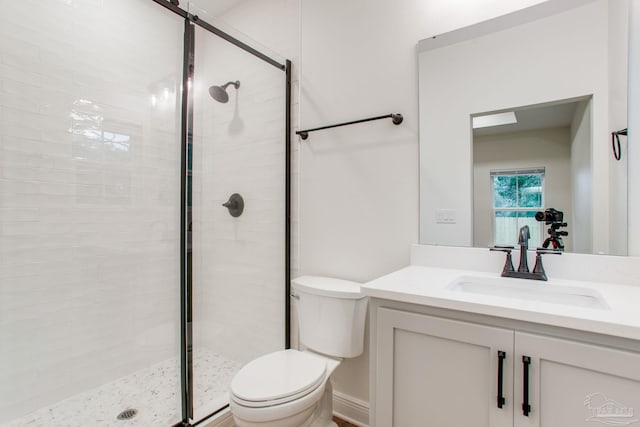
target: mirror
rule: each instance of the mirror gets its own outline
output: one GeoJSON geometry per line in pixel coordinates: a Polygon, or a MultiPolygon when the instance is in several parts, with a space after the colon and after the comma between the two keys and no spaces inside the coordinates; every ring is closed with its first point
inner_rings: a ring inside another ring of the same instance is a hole
{"type": "Polygon", "coordinates": [[[567,252],[623,255],[627,253],[627,180],[626,139],[621,137],[622,159],[614,159],[611,148],[611,132],[626,128],[627,80],[627,30],[628,2],[615,0],[552,0],[511,14],[422,41],[418,44],[420,135],[420,244],[487,247],[496,244],[513,244],[518,228],[528,224],[532,230],[530,246],[563,244],[567,252]],[[561,218],[542,215],[537,222],[535,214],[552,208],[563,213],[561,218]]]}

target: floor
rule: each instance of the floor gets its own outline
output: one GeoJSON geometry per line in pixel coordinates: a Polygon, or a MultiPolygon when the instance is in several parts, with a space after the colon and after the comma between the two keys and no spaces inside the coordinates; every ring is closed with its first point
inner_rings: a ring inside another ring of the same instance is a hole
{"type": "MultiPolygon", "coordinates": [[[[179,376],[177,359],[169,359],[91,390],[76,395],[49,406],[37,410],[23,417],[1,425],[1,427],[122,427],[141,427],[170,425],[180,420],[179,376]],[[132,407],[139,412],[125,423],[117,418],[120,413],[132,407]]],[[[228,387],[232,377],[240,369],[241,365],[217,353],[205,350],[200,350],[194,354],[194,395],[195,403],[194,407],[197,417],[204,417],[228,402],[228,387]]]]}
{"type": "Polygon", "coordinates": [[[337,423],[338,427],[358,427],[346,421],[340,419],[336,417],[333,417],[333,421],[337,423]]]}
{"type": "MultiPolygon", "coordinates": [[[[141,427],[169,425],[179,420],[180,406],[179,397],[177,393],[179,380],[177,359],[169,359],[91,390],[86,391],[46,407],[41,408],[25,416],[0,425],[0,427],[124,427],[141,427]],[[127,409],[137,409],[137,414],[125,423],[116,417],[127,409]],[[145,406],[149,402],[154,402],[153,407],[145,406]]],[[[205,350],[194,353],[194,370],[197,374],[194,383],[194,391],[196,414],[203,416],[228,403],[228,384],[241,365],[219,354],[205,350]]],[[[357,427],[349,422],[333,417],[339,427],[357,427]]]]}

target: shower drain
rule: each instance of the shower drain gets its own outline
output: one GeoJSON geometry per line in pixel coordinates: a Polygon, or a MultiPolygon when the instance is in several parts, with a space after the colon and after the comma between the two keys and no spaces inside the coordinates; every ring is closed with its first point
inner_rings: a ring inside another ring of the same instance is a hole
{"type": "Polygon", "coordinates": [[[127,409],[118,414],[117,419],[120,420],[129,420],[135,417],[138,413],[137,409],[127,409]]]}

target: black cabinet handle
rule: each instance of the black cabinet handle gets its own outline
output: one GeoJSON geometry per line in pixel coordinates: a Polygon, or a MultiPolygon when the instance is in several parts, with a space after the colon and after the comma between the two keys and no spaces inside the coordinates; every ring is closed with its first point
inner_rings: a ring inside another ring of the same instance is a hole
{"type": "Polygon", "coordinates": [[[529,367],[531,363],[531,358],[528,356],[522,356],[523,368],[523,399],[522,410],[524,416],[528,416],[531,411],[531,407],[529,403],[529,367]]]}
{"type": "Polygon", "coordinates": [[[497,407],[502,408],[505,403],[505,399],[503,395],[503,368],[504,360],[506,357],[506,353],[503,351],[498,351],[498,382],[497,403],[497,407]]]}

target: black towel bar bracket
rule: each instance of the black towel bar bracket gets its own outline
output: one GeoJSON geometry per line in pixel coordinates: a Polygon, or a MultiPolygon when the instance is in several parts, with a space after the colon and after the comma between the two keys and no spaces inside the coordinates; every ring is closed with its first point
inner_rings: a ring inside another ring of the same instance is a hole
{"type": "Polygon", "coordinates": [[[611,141],[614,158],[619,161],[621,158],[621,149],[619,137],[620,135],[627,136],[628,134],[628,128],[626,128],[619,131],[615,131],[611,133],[612,139],[611,141]]]}
{"type": "Polygon", "coordinates": [[[402,114],[398,113],[390,113],[390,114],[368,118],[337,124],[315,128],[297,131],[296,134],[300,136],[304,140],[308,139],[310,132],[332,128],[354,124],[383,119],[388,118],[392,119],[393,124],[398,125],[403,122],[403,118],[402,114]]]}

